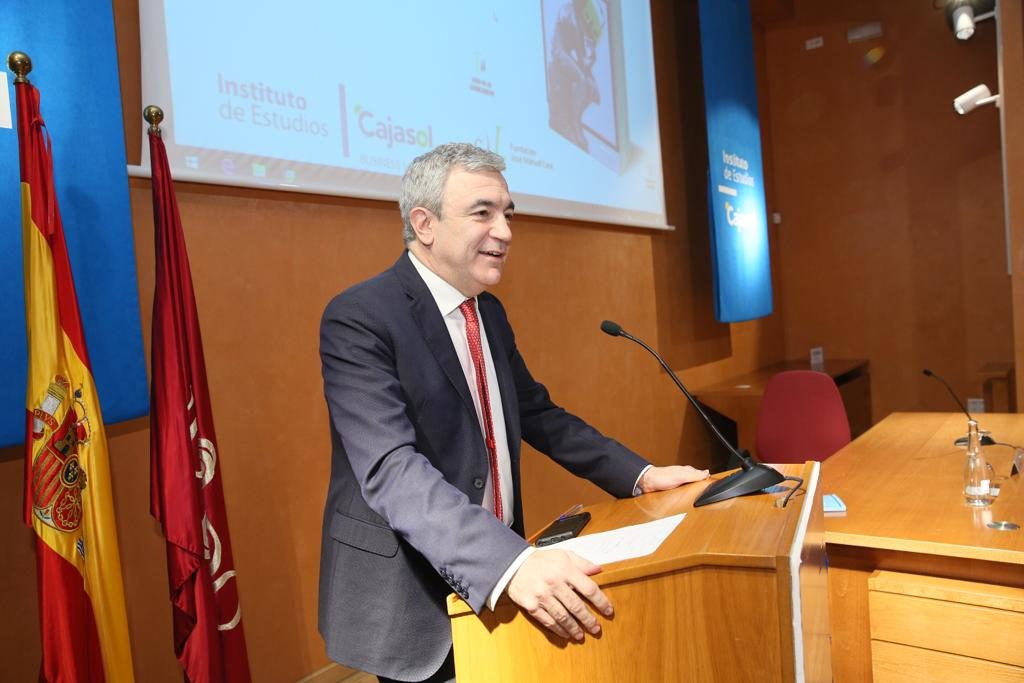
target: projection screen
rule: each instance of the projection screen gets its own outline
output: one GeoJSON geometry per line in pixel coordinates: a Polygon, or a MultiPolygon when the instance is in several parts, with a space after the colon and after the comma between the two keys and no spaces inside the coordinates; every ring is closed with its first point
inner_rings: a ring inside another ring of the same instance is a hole
{"type": "MultiPolygon", "coordinates": [[[[445,141],[468,141],[502,154],[508,165],[506,173],[519,213],[654,228],[666,227],[650,9],[647,0],[382,0],[374,2],[339,0],[295,0],[289,3],[257,3],[234,0],[140,0],[143,105],[156,104],[166,112],[162,127],[175,179],[390,200],[396,199],[401,172],[414,157],[445,141]]],[[[148,145],[144,145],[140,175],[149,168],[148,145]]]]}

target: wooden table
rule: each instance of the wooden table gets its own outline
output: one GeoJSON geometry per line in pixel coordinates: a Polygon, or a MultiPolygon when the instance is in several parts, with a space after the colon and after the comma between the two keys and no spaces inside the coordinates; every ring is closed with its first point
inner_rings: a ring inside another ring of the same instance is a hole
{"type": "Polygon", "coordinates": [[[708,486],[703,482],[673,490],[588,506],[592,518],[583,535],[685,513],[685,519],[652,555],[606,565],[595,579],[616,608],[611,620],[598,615],[603,631],[599,637],[588,637],[581,643],[570,643],[546,634],[507,598],[477,616],[455,595],[448,598],[458,679],[480,683],[554,683],[573,681],[619,683],[623,681],[765,683],[776,681],[830,681],[827,588],[819,479],[820,463],[778,466],[784,473],[805,477],[809,495],[795,494],[786,509],[774,505],[786,493],[783,489],[695,508],[692,501],[708,486]]]}
{"type": "MultiPolygon", "coordinates": [[[[736,426],[738,447],[747,449],[753,453],[760,405],[765,386],[774,375],[787,370],[812,370],[808,361],[783,361],[701,388],[693,393],[701,403],[735,422],[736,426]]],[[[842,396],[854,438],[868,429],[872,423],[868,360],[856,359],[832,359],[825,361],[822,370],[834,379],[842,396]]]]}
{"type": "MultiPolygon", "coordinates": [[[[952,442],[966,431],[966,420],[961,413],[893,413],[822,464],[822,493],[837,493],[848,506],[845,516],[825,518],[828,557],[834,681],[862,683],[870,680],[983,681],[1024,680],[1024,531],[1000,531],[987,527],[988,522],[1007,520],[1024,525],[1024,489],[1019,476],[1003,480],[999,496],[989,508],[972,509],[963,502],[962,483],[965,453],[952,442]]],[[[979,423],[999,441],[1024,444],[1024,414],[983,414],[979,423]]],[[[1013,454],[1009,447],[984,447],[998,477],[1009,475],[1013,454]]]]}

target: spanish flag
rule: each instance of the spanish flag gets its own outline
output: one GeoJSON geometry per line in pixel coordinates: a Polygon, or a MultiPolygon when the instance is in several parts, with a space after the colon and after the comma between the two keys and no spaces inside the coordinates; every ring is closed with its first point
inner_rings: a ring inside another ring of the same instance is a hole
{"type": "Polygon", "coordinates": [[[40,112],[38,91],[21,75],[15,80],[19,141],[28,355],[27,422],[25,469],[25,522],[35,531],[42,648],[40,681],[133,681],[133,675],[104,427],[83,335],[70,264],[55,193],[49,138],[40,112]]]}

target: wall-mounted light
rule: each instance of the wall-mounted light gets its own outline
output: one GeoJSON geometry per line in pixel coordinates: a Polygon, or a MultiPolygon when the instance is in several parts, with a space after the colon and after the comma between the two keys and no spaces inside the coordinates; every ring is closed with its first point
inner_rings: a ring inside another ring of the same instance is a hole
{"type": "Polygon", "coordinates": [[[995,0],[948,0],[946,7],[946,14],[951,28],[958,39],[967,40],[973,36],[976,23],[991,18],[995,16],[995,0]]]}
{"type": "Polygon", "coordinates": [[[981,84],[974,87],[960,95],[953,100],[953,106],[955,111],[960,115],[964,115],[972,111],[976,108],[988,104],[994,104],[998,107],[1000,104],[1000,94],[993,95],[987,85],[981,84]]]}

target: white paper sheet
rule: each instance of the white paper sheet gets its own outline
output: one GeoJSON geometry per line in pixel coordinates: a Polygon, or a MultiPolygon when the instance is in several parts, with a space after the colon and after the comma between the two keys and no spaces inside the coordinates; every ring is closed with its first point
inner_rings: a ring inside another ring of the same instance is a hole
{"type": "Polygon", "coordinates": [[[578,537],[545,547],[570,550],[596,564],[602,565],[652,554],[676,528],[686,515],[682,513],[650,522],[620,528],[609,531],[578,537]]]}

